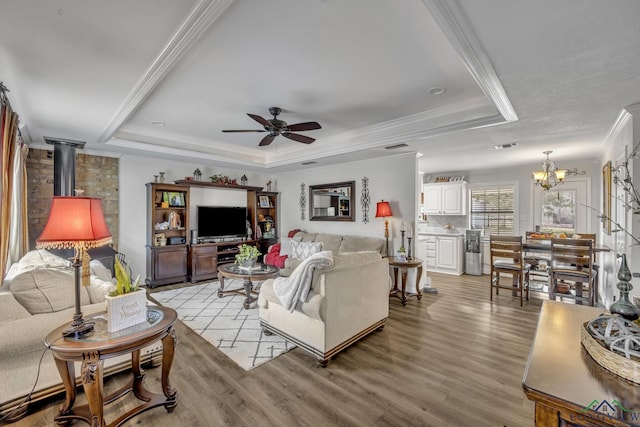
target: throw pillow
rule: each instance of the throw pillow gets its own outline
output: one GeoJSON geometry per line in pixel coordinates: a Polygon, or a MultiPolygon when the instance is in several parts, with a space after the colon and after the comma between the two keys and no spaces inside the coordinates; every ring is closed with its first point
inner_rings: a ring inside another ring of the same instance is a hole
{"type": "Polygon", "coordinates": [[[90,286],[86,288],[89,294],[91,303],[105,302],[105,295],[109,293],[114,287],[114,283],[115,279],[112,278],[111,271],[107,268],[98,260],[90,260],[90,267],[91,272],[90,279],[90,286]]]}
{"type": "Polygon", "coordinates": [[[290,243],[294,240],[290,238],[283,238],[282,240],[281,238],[280,256],[289,255],[289,257],[292,253],[292,243],[290,243]]]}
{"type": "Polygon", "coordinates": [[[300,242],[293,240],[291,241],[292,251],[291,258],[303,260],[318,252],[322,251],[322,242],[300,242]]]}

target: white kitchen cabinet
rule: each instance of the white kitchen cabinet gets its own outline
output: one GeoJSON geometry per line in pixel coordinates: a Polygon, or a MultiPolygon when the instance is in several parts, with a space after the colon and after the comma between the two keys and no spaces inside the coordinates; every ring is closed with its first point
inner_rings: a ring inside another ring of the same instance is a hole
{"type": "Polygon", "coordinates": [[[444,183],[423,184],[424,202],[424,213],[428,215],[466,215],[467,211],[466,207],[467,203],[466,182],[448,182],[444,183]]]}
{"type": "Polygon", "coordinates": [[[463,272],[463,264],[464,236],[460,235],[426,235],[426,257],[425,262],[427,271],[431,271],[443,273],[461,275],[463,272]]]}

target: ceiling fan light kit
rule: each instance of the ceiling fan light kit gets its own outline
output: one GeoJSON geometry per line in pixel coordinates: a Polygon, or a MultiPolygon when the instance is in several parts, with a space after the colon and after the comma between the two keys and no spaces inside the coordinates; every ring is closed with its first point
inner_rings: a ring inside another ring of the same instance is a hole
{"type": "Polygon", "coordinates": [[[289,125],[284,121],[276,117],[283,111],[278,107],[270,107],[269,112],[273,115],[273,119],[266,119],[255,114],[247,113],[247,115],[264,127],[264,129],[254,130],[222,130],[222,132],[230,133],[233,132],[266,132],[270,133],[260,141],[259,146],[267,146],[279,135],[298,142],[309,144],[315,141],[315,138],[309,137],[292,132],[304,131],[321,129],[320,123],[314,122],[306,122],[289,125]]]}

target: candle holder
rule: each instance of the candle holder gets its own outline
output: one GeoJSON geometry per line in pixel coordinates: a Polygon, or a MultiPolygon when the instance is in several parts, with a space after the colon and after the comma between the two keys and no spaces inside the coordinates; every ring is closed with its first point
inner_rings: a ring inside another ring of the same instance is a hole
{"type": "Polygon", "coordinates": [[[412,260],[413,258],[412,254],[411,245],[412,237],[410,236],[407,237],[408,243],[408,260],[412,260]]]}
{"type": "Polygon", "coordinates": [[[401,249],[404,249],[405,230],[401,230],[401,249]]]}

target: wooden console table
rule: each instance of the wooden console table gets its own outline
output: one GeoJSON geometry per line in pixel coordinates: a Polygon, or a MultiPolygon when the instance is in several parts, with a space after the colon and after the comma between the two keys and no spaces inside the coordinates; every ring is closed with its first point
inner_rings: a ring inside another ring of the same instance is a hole
{"type": "Polygon", "coordinates": [[[535,422],[538,427],[557,426],[640,426],[640,388],[606,370],[594,361],[581,345],[580,336],[581,325],[602,313],[603,309],[544,300],[540,314],[536,334],[530,352],[527,367],[524,374],[523,387],[526,396],[535,403],[535,422]]]}
{"type": "Polygon", "coordinates": [[[173,359],[176,340],[173,324],[177,318],[176,312],[170,308],[156,306],[148,308],[148,321],[120,331],[108,333],[105,312],[85,318],[96,323],[93,332],[79,338],[62,338],[62,330],[68,327],[68,323],[57,328],[46,337],[45,343],[51,350],[66,391],[66,398],[55,418],[56,425],[67,426],[75,419],[83,420],[93,427],[112,426],[119,426],[136,415],[158,406],[164,406],[169,413],[177,406],[177,391],[170,385],[169,376],[173,359]],[[103,396],[103,367],[104,359],[131,352],[133,379],[122,388],[108,396],[103,396]],[[144,373],[140,366],[140,350],[158,340],[162,341],[163,350],[162,361],[162,381],[163,394],[152,393],[143,388],[144,373]],[[104,404],[110,403],[127,394],[131,392],[144,403],[122,415],[108,425],[104,420],[104,404]],[[75,370],[74,362],[82,362],[81,377],[88,404],[73,409],[76,396],[75,370]]]}

